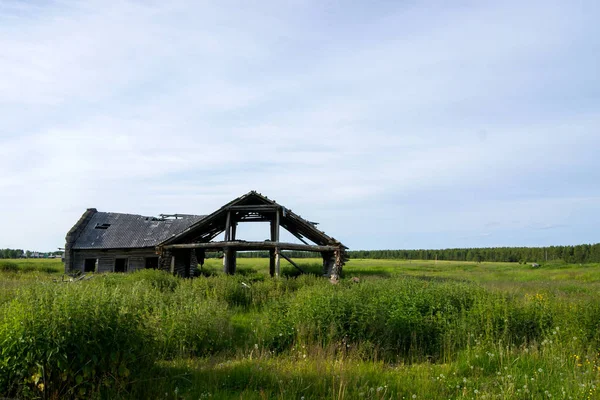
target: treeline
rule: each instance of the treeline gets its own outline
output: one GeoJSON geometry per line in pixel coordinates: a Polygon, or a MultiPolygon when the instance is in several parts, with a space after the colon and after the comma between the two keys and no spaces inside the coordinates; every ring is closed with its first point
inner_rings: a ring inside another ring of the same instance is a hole
{"type": "Polygon", "coordinates": [[[0,249],[0,259],[19,258],[20,258],[24,257],[25,253],[22,249],[11,249],[5,248],[7,249],[0,249]]]}
{"type": "Polygon", "coordinates": [[[595,244],[586,244],[571,246],[525,247],[466,248],[459,248],[435,250],[371,250],[349,251],[350,258],[392,259],[439,260],[485,262],[534,262],[538,263],[556,261],[562,261],[568,263],[585,263],[600,262],[600,243],[595,244]]]}
{"type": "Polygon", "coordinates": [[[0,259],[5,259],[28,258],[49,258],[58,256],[62,256],[63,252],[62,251],[48,252],[42,252],[18,249],[11,249],[8,248],[4,249],[0,249],[0,259]]]}
{"type": "MultiPolygon", "coordinates": [[[[534,262],[538,263],[562,261],[568,263],[590,263],[595,262],[600,263],[600,243],[595,244],[586,244],[571,246],[527,247],[464,248],[459,248],[432,250],[423,249],[415,250],[368,250],[348,251],[349,258],[357,259],[371,259],[436,260],[486,262],[534,262]]],[[[238,252],[237,257],[242,258],[269,258],[269,251],[253,251],[249,252],[238,252]]],[[[284,251],[286,255],[292,258],[303,258],[320,257],[316,253],[300,251],[284,251]]],[[[221,253],[210,253],[208,257],[219,257],[221,253]]]]}

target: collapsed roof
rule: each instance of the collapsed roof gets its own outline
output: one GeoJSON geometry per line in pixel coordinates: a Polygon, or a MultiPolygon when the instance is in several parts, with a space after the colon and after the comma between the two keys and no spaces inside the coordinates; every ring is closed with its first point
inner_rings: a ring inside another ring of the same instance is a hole
{"type": "Polygon", "coordinates": [[[160,245],[170,245],[178,243],[207,243],[226,230],[229,217],[231,223],[257,221],[269,221],[273,219],[272,214],[280,213],[279,224],[302,242],[308,245],[305,238],[318,245],[324,246],[331,245],[344,247],[339,241],[316,228],[316,223],[306,220],[285,207],[255,191],[250,192],[233,200],[211,214],[206,216],[173,236],[165,240],[160,245]]]}
{"type": "Polygon", "coordinates": [[[203,218],[205,216],[193,215],[180,215],[175,219],[168,219],[151,217],[139,215],[108,212],[101,212],[91,209],[93,213],[87,224],[82,230],[72,247],[74,249],[118,249],[154,247],[169,238],[180,233],[203,218]]]}

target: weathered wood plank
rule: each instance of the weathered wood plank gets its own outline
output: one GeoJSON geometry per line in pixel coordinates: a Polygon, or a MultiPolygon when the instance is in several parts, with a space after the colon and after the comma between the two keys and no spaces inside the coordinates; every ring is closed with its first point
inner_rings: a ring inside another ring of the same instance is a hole
{"type": "Polygon", "coordinates": [[[275,221],[274,223],[275,227],[274,236],[272,239],[273,241],[278,242],[279,242],[280,232],[280,215],[279,211],[277,211],[275,217],[275,221]]]}
{"type": "Polygon", "coordinates": [[[275,275],[276,277],[280,277],[281,276],[280,271],[280,263],[281,249],[277,248],[275,248],[275,275]]]}
{"type": "Polygon", "coordinates": [[[231,237],[230,233],[231,225],[231,212],[227,212],[225,228],[225,236],[224,234],[225,241],[230,241],[231,237]]]}
{"type": "Polygon", "coordinates": [[[231,247],[240,250],[262,250],[278,248],[282,250],[293,250],[318,252],[327,251],[333,251],[339,248],[338,246],[326,245],[309,245],[293,243],[277,242],[266,241],[262,242],[238,241],[224,241],[220,242],[196,243],[167,245],[163,246],[164,249],[183,249],[198,248],[215,250],[219,250],[227,247],[231,247]]]}
{"type": "Polygon", "coordinates": [[[237,211],[274,211],[280,208],[276,205],[270,205],[266,204],[264,205],[235,205],[227,207],[228,210],[237,211]]]}
{"type": "Polygon", "coordinates": [[[275,251],[274,249],[270,249],[269,252],[269,272],[271,277],[273,277],[275,274],[275,251]]]}
{"type": "Polygon", "coordinates": [[[300,271],[303,273],[305,273],[305,271],[301,268],[291,259],[283,253],[281,253],[280,256],[287,260],[290,263],[300,271]]]}

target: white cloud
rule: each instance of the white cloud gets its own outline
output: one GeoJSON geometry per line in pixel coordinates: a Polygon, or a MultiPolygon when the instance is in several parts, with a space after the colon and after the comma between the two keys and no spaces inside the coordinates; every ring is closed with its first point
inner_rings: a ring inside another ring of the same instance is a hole
{"type": "Polygon", "coordinates": [[[420,233],[468,230],[462,237],[496,236],[484,223],[502,221],[499,228],[519,231],[544,222],[539,212],[550,198],[576,208],[576,198],[599,194],[583,177],[599,165],[592,151],[599,146],[599,116],[590,98],[565,99],[562,93],[573,93],[572,86],[591,82],[593,69],[572,70],[572,47],[591,47],[586,14],[561,2],[476,4],[468,7],[396,6],[391,10],[328,6],[318,2],[271,3],[258,7],[241,2],[63,2],[37,6],[12,3],[0,10],[0,121],[0,210],[9,215],[0,245],[39,248],[59,246],[65,232],[85,207],[148,214],[162,212],[205,213],[254,188],[321,222],[326,231],[359,247],[414,245],[406,241],[393,243],[393,230],[420,233]],[[393,214],[378,205],[403,196],[411,201],[398,203],[393,214]],[[567,182],[547,182],[561,170],[573,175],[567,182]],[[512,209],[519,209],[519,224],[505,223],[512,209]],[[381,242],[376,241],[380,232],[388,232],[381,242]],[[431,193],[443,200],[432,204],[431,193]],[[464,205],[449,200],[464,197],[464,205]],[[361,223],[347,222],[358,215],[361,223]],[[533,198],[522,203],[524,193],[533,198]],[[36,223],[36,233],[26,228],[36,223]]]}

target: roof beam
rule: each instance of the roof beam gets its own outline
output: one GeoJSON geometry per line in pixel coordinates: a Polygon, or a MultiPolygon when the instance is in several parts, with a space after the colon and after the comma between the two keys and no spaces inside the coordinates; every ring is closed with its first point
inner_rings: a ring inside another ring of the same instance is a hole
{"type": "Polygon", "coordinates": [[[276,205],[270,205],[267,204],[263,205],[234,205],[227,207],[228,210],[235,211],[264,211],[262,212],[269,211],[276,211],[279,207],[276,205]]]}
{"type": "Polygon", "coordinates": [[[224,241],[220,242],[196,243],[165,245],[161,247],[165,249],[190,249],[194,248],[211,249],[217,250],[226,247],[230,247],[239,250],[258,250],[279,248],[281,250],[287,250],[310,251],[316,252],[329,251],[333,251],[339,248],[341,246],[321,245],[309,245],[293,243],[267,241],[257,242],[235,241],[224,241]]]}

